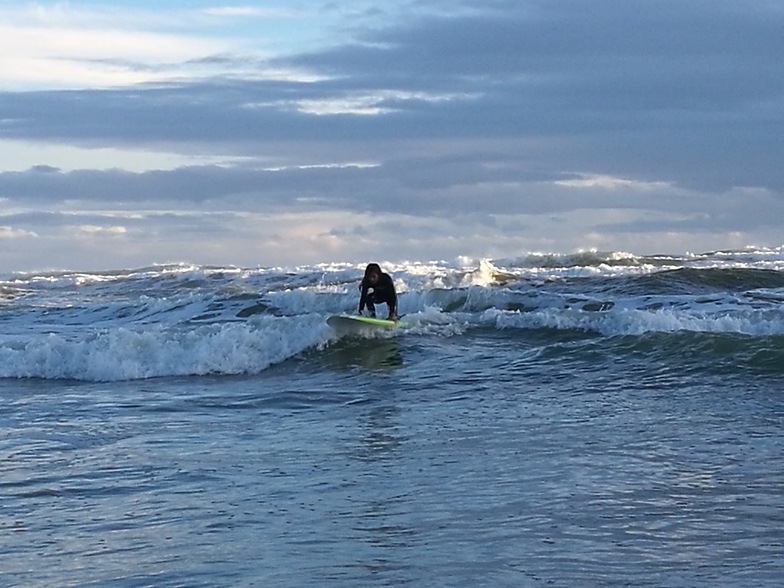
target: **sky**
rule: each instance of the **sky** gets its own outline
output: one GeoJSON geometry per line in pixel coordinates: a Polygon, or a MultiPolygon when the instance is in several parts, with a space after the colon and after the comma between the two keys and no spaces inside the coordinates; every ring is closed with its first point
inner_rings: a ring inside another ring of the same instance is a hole
{"type": "Polygon", "coordinates": [[[220,2],[173,0],[33,2],[0,0],[0,272],[120,269],[175,262],[248,267],[289,267],[327,262],[414,261],[520,257],[532,252],[563,253],[587,250],[682,254],[748,247],[781,247],[784,237],[784,1],[771,0],[399,0],[220,2]]]}

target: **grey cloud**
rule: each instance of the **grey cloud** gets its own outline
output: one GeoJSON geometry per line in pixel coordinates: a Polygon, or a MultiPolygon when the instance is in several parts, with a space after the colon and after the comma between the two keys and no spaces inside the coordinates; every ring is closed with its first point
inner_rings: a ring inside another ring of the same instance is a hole
{"type": "Polygon", "coordinates": [[[656,96],[663,101],[682,94],[684,101],[696,90],[702,98],[715,98],[716,85],[729,74],[743,76],[752,86],[720,87],[721,94],[757,96],[761,89],[777,97],[783,81],[778,58],[784,51],[780,11],[763,9],[765,3],[754,2],[742,6],[726,1],[662,1],[654,3],[632,3],[621,0],[584,1],[542,0],[504,3],[503,9],[458,17],[424,18],[378,31],[367,32],[359,39],[366,44],[349,44],[327,51],[296,57],[293,63],[348,76],[358,84],[376,85],[380,83],[408,88],[419,87],[426,80],[428,87],[456,89],[478,83],[522,83],[534,95],[584,87],[578,97],[597,91],[599,97],[612,98],[604,84],[611,83],[620,90],[671,89],[656,96]]]}
{"type": "MultiPolygon", "coordinates": [[[[738,9],[729,2],[678,2],[634,3],[604,0],[600,3],[550,0],[543,2],[514,2],[504,6],[506,11],[460,17],[414,19],[412,23],[362,33],[361,43],[350,43],[325,51],[281,60],[275,64],[307,67],[318,73],[336,74],[338,78],[314,83],[274,82],[228,82],[104,92],[48,93],[32,98],[41,103],[38,113],[85,113],[99,97],[101,107],[91,115],[108,131],[125,128],[118,112],[130,113],[138,137],[154,136],[156,128],[183,133],[184,122],[201,120],[227,124],[195,125],[184,138],[215,137],[222,127],[229,137],[247,137],[242,129],[252,129],[252,135],[318,137],[322,132],[343,129],[349,137],[364,130],[390,133],[394,127],[412,130],[400,116],[357,118],[305,116],[272,106],[247,109],[246,104],[275,104],[287,100],[338,97],[348,92],[372,92],[380,89],[481,94],[484,99],[435,104],[414,100],[381,101],[416,119],[430,133],[437,132],[445,118],[453,123],[448,132],[469,137],[488,126],[523,132],[542,130],[550,132],[641,125],[653,114],[655,127],[679,114],[672,126],[682,124],[684,115],[699,117],[711,112],[781,100],[784,83],[779,57],[784,51],[781,15],[753,9],[760,3],[738,9]],[[541,120],[540,113],[553,115],[541,120]]],[[[20,106],[6,103],[5,111],[20,106]]],[[[215,56],[216,60],[232,59],[227,56],[215,56]]]]}
{"type": "Polygon", "coordinates": [[[42,173],[35,171],[0,174],[0,196],[18,205],[63,206],[70,202],[80,202],[84,206],[111,206],[117,210],[155,209],[200,210],[210,214],[225,210],[267,212],[329,210],[433,216],[456,219],[468,213],[477,217],[512,214],[547,214],[581,208],[623,208],[676,207],[682,210],[699,211],[710,205],[709,194],[672,194],[668,185],[635,193],[631,188],[576,188],[552,184],[556,180],[580,179],[575,175],[546,173],[519,163],[514,157],[487,153],[473,159],[466,155],[402,158],[374,167],[340,167],[270,170],[226,168],[215,166],[192,166],[173,170],[133,173],[120,170],[59,172],[42,173]]]}
{"type": "Polygon", "coordinates": [[[228,212],[209,212],[205,213],[189,211],[177,214],[169,212],[147,212],[128,215],[109,214],[98,211],[92,212],[88,211],[72,212],[30,211],[25,213],[0,214],[0,226],[9,226],[29,230],[53,232],[57,230],[81,225],[104,226],[122,226],[132,231],[138,230],[150,235],[163,232],[169,235],[180,234],[217,235],[230,232],[236,232],[240,215],[228,212]]]}

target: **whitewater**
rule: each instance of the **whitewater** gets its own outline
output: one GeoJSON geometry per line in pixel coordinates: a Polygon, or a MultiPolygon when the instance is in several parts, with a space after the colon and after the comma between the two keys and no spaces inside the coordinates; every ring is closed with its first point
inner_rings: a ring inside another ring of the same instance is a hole
{"type": "MultiPolygon", "coordinates": [[[[324,348],[336,340],[324,320],[331,314],[357,312],[357,284],[363,267],[355,264],[326,264],[309,267],[253,269],[172,265],[94,273],[58,272],[4,276],[0,281],[0,377],[106,381],[171,376],[219,374],[255,374],[309,349],[324,348]]],[[[383,268],[394,276],[407,335],[424,338],[466,333],[474,329],[579,331],[605,337],[683,332],[712,333],[758,338],[784,336],[784,252],[778,249],[717,253],[684,257],[640,257],[623,253],[588,253],[559,256],[532,255],[508,260],[458,260],[454,262],[388,263],[383,268]]]]}
{"type": "Polygon", "coordinates": [[[0,584],[7,586],[569,586],[779,586],[784,568],[784,248],[753,247],[696,254],[658,255],[590,251],[572,254],[526,254],[505,258],[378,262],[395,280],[403,326],[345,336],[326,324],[329,315],[356,312],[364,263],[335,263],[283,268],[172,264],[89,272],[67,270],[0,274],[0,584]]]}

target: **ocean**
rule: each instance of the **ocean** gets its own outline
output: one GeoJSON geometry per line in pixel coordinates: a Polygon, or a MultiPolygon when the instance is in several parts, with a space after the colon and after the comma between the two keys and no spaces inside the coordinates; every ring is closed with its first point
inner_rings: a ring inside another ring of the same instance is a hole
{"type": "Polygon", "coordinates": [[[784,252],[784,247],[653,256],[616,252],[518,256],[505,259],[381,263],[398,288],[402,327],[339,335],[325,323],[331,314],[356,312],[362,264],[341,263],[285,268],[206,267],[181,264],[98,272],[66,271],[0,274],[0,585],[10,587],[276,586],[566,587],[774,587],[784,578],[784,252]]]}

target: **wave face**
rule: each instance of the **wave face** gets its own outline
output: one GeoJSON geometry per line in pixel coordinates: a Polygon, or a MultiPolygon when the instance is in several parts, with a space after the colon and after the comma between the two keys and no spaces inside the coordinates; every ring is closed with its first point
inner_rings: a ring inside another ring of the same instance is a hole
{"type": "MultiPolygon", "coordinates": [[[[449,262],[381,263],[395,280],[406,325],[393,335],[429,339],[470,335],[472,331],[491,329],[513,341],[520,336],[541,341],[542,349],[578,340],[583,354],[610,347],[614,353],[646,353],[664,358],[697,356],[699,360],[768,371],[784,372],[784,247],[674,256],[638,256],[621,252],[590,252],[568,255],[531,255],[492,260],[459,259],[449,262]]],[[[56,272],[0,276],[0,378],[31,378],[112,381],[171,376],[254,374],[305,352],[323,350],[337,341],[337,334],[326,325],[328,315],[355,311],[363,264],[335,263],[295,268],[249,268],[170,265],[92,273],[56,272]]]]}

